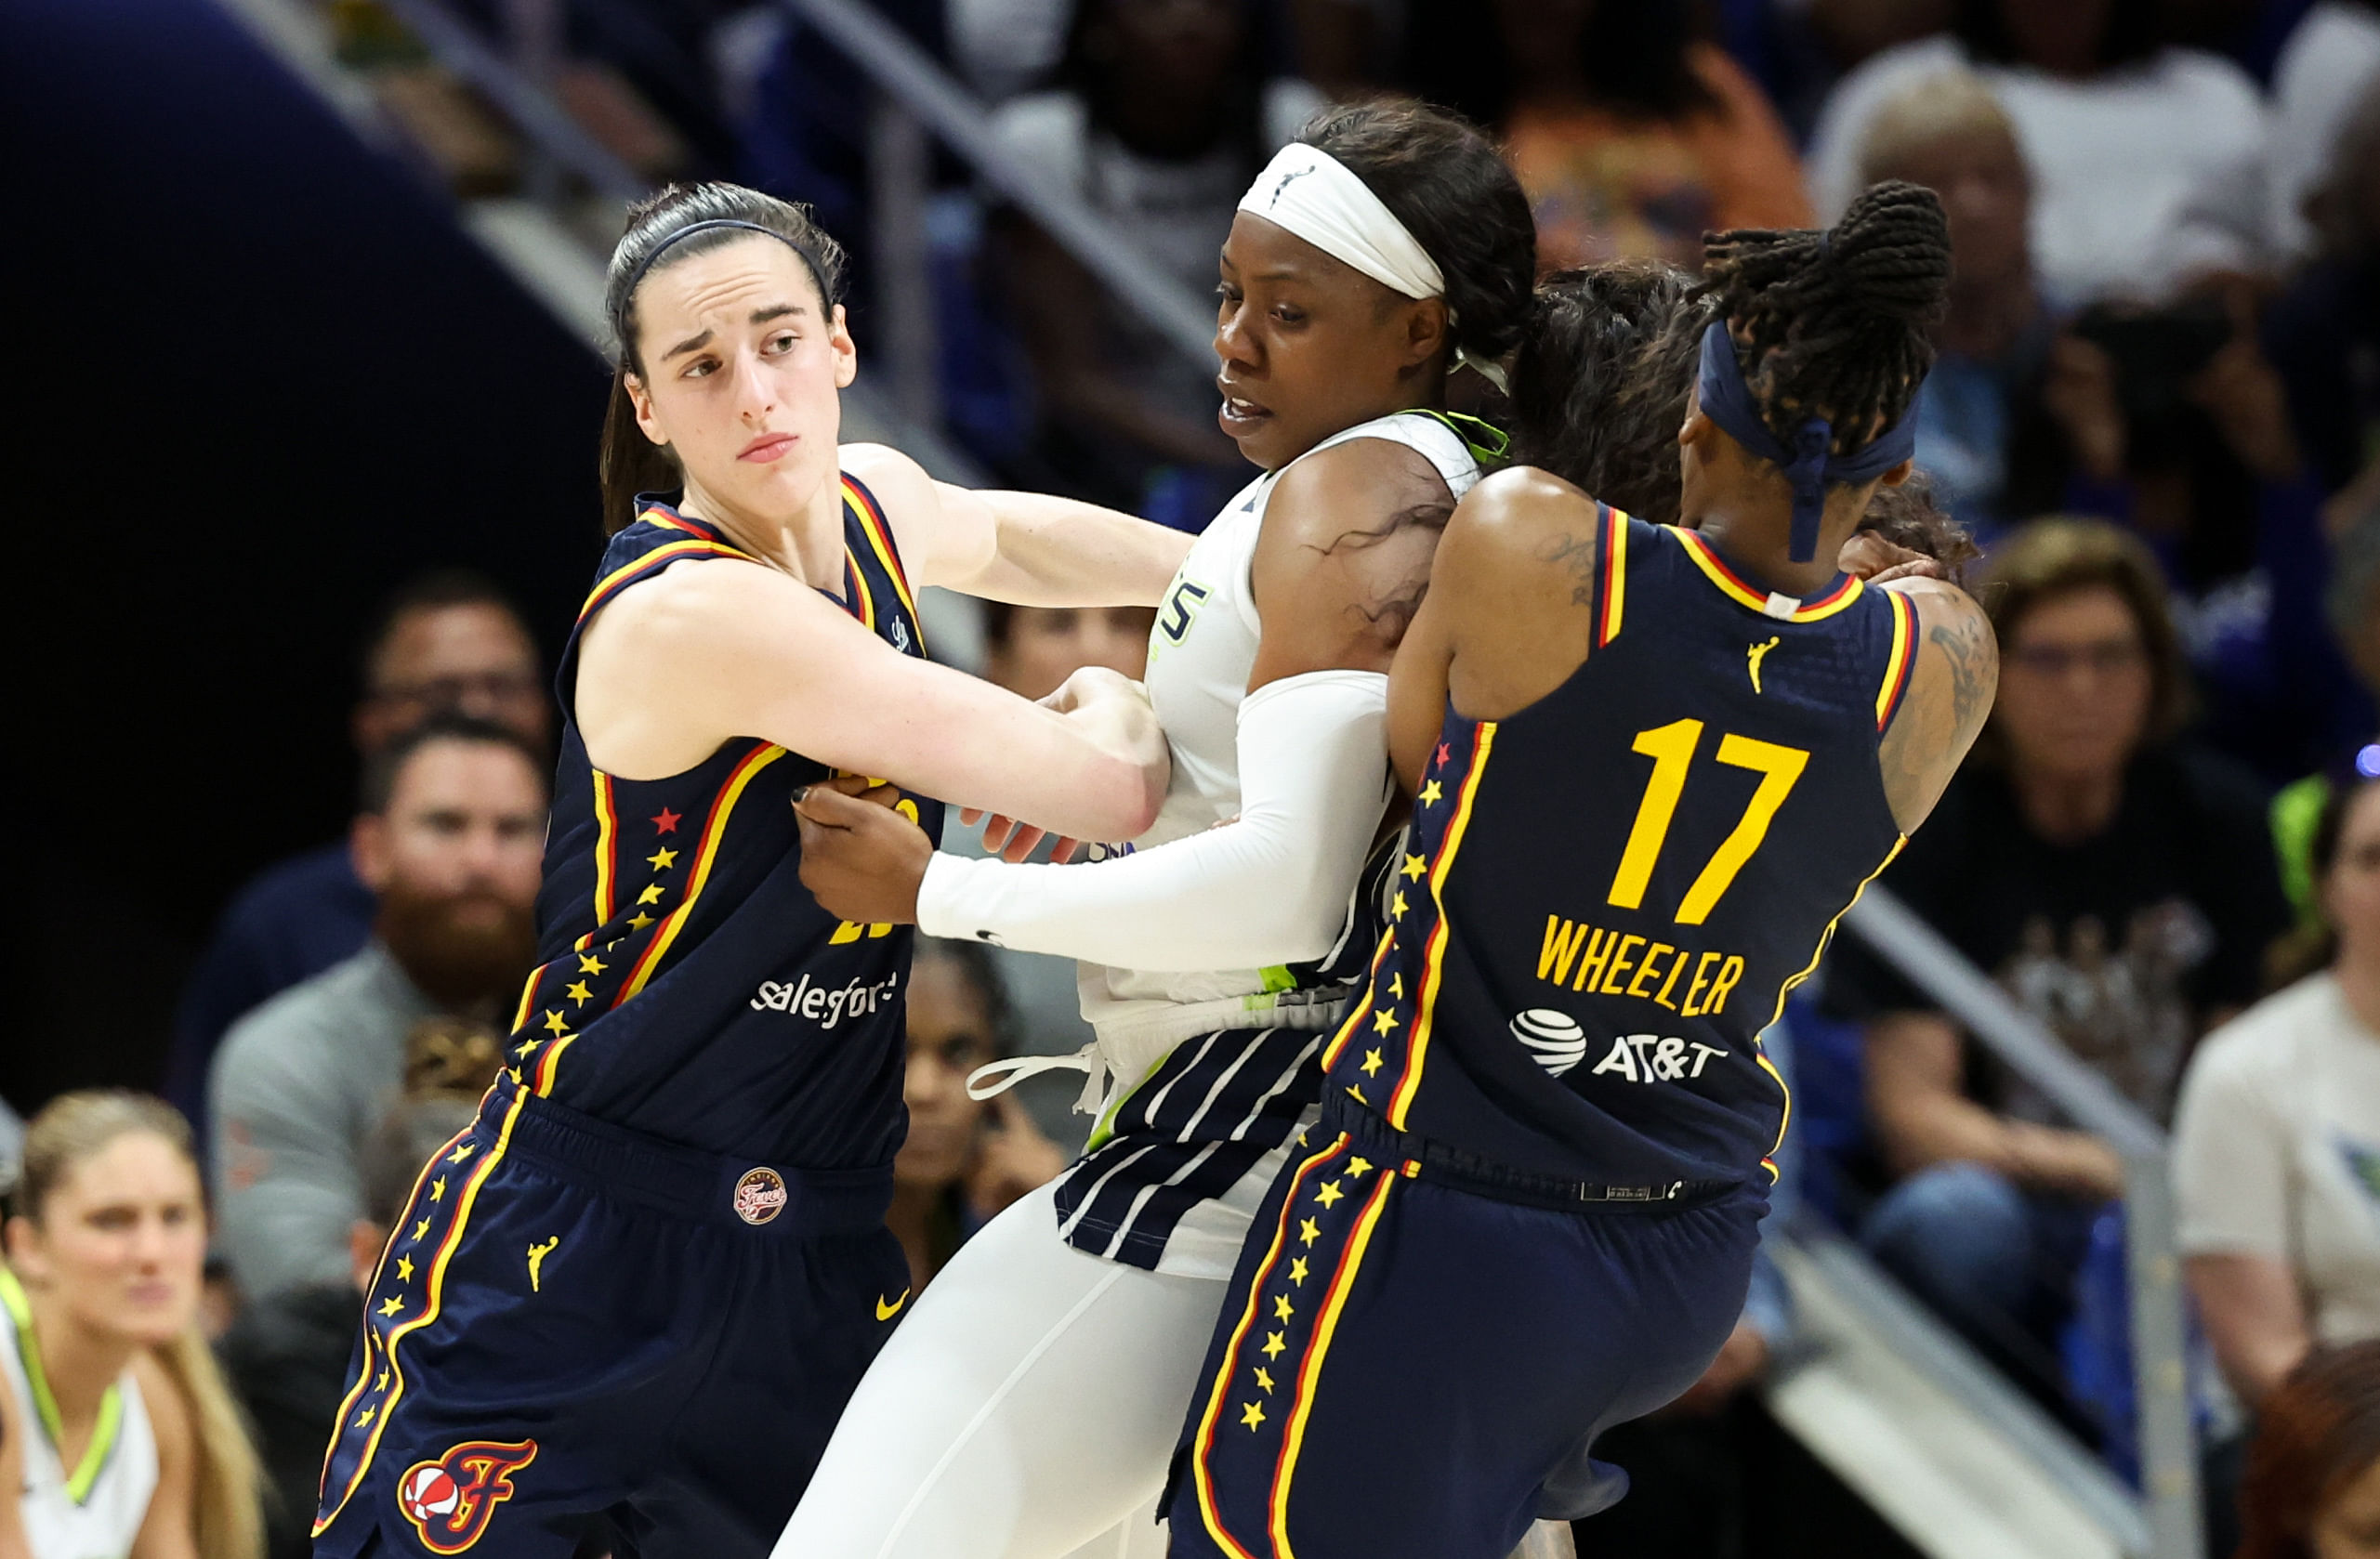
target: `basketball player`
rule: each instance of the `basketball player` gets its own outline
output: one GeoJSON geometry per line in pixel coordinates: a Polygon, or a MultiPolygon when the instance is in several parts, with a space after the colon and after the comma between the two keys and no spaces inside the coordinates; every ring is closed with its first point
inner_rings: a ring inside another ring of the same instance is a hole
{"type": "Polygon", "coordinates": [[[1100,1069],[1113,1078],[1087,1154],[1058,1183],[1004,1212],[956,1254],[870,1373],[777,1552],[790,1559],[1053,1559],[1091,1542],[1103,1556],[1159,1548],[1153,1504],[1208,1330],[1250,1217],[1315,1098],[1317,1058],[1371,939],[1349,934],[1351,898],[1387,805],[1385,671],[1425,581],[1439,526],[1479,473],[1472,451],[1439,409],[1450,372],[1513,347],[1529,303],[1534,239],[1524,196],[1491,145],[1466,125],[1417,105],[1375,103],[1331,110],[1274,160],[1243,198],[1221,255],[1220,426],[1266,473],[1222,510],[1167,589],[1151,638],[1147,686],[1174,748],[1173,783],[1157,825],[1123,858],[1057,868],[934,855],[929,835],[820,786],[803,802],[807,880],[836,912],[1080,959],[1100,1069]]]}
{"type": "MultiPolygon", "coordinates": [[[[826,914],[799,883],[792,794],[840,769],[1078,832],[1131,835],[1152,818],[1168,772],[1162,737],[1137,690],[1111,673],[1077,680],[1043,708],[925,660],[912,579],[1036,605],[1153,604],[1188,543],[1140,522],[1049,500],[982,500],[936,486],[890,451],[837,447],[838,393],[856,369],[837,297],[841,254],[799,209],[730,185],[672,189],[636,208],[611,266],[607,300],[622,347],[604,464],[612,540],[559,668],[565,730],[540,909],[543,963],[526,985],[502,1073],[473,1124],[428,1164],[384,1253],[322,1486],[317,1553],[566,1555],[602,1519],[646,1554],[760,1555],[783,1524],[845,1399],[908,1300],[908,1266],[882,1223],[901,1129],[902,1008],[911,934],[826,914]],[[680,502],[633,496],[643,472],[680,502]]],[[[901,796],[903,815],[935,827],[939,802],[901,796]]]]}
{"type": "Polygon", "coordinates": [[[1586,1458],[1598,1432],[1669,1402],[1700,1375],[1739,1317],[1786,1098],[1755,1042],[1791,986],[1810,972],[1837,918],[1930,810],[1989,712],[1997,657],[1980,609],[1935,579],[1869,590],[1835,565],[1878,485],[1906,476],[1915,400],[1950,271],[1947,232],[1931,192],[1888,184],[1864,193],[1831,232],[1736,232],[1711,240],[1705,291],[1716,306],[1680,439],[1682,530],[1650,527],[1525,466],[1483,482],[1457,509],[1390,683],[1389,746],[1416,810],[1366,989],[1327,1047],[1323,1119],[1272,1189],[1230,1284],[1167,1499],[1174,1553],[1256,1559],[1495,1559],[1539,1516],[1576,1517],[1610,1502],[1624,1479],[1586,1458]]]}

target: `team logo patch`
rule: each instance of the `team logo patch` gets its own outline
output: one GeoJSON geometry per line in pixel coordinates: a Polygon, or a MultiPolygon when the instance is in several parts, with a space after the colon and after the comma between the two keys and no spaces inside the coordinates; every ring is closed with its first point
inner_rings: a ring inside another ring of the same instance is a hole
{"type": "Polygon", "coordinates": [[[757,1226],[769,1223],[781,1213],[788,1200],[785,1183],[776,1171],[764,1166],[749,1170],[740,1178],[733,1192],[732,1206],[736,1214],[747,1224],[757,1226]]]}
{"type": "Polygon", "coordinates": [[[1570,1015],[1553,1009],[1529,1009],[1519,1014],[1510,1023],[1511,1032],[1550,1075],[1559,1077],[1577,1066],[1584,1057],[1588,1042],[1579,1025],[1570,1015]]]}
{"type": "Polygon", "coordinates": [[[439,1459],[416,1463],[399,1480],[397,1504],[427,1549],[440,1555],[460,1554],[474,1546],[486,1532],[497,1506],[516,1493],[511,1476],[533,1462],[539,1449],[534,1439],[513,1443],[470,1441],[456,1445],[439,1459]]]}

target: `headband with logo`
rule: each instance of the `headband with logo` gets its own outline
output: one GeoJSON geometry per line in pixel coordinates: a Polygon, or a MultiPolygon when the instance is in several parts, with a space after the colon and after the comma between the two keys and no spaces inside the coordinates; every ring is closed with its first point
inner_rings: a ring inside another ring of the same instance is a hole
{"type": "MultiPolygon", "coordinates": [[[[1361,177],[1323,151],[1295,141],[1281,149],[1239,202],[1238,209],[1265,218],[1383,285],[1412,299],[1444,296],[1444,273],[1429,254],[1361,177]]],[[[1473,368],[1501,391],[1508,391],[1506,377],[1499,364],[1471,358],[1457,346],[1451,366],[1473,368]]],[[[1457,321],[1450,308],[1449,328],[1457,321]]]]}
{"type": "Polygon", "coordinates": [[[1903,417],[1860,450],[1842,455],[1829,453],[1834,430],[1828,419],[1812,417],[1801,423],[1789,448],[1765,424],[1757,403],[1744,379],[1729,327],[1723,319],[1713,322],[1703,337],[1698,383],[1701,410],[1752,453],[1782,468],[1793,492],[1789,557],[1795,562],[1808,562],[1815,557],[1826,488],[1833,483],[1860,483],[1878,478],[1913,454],[1917,422],[1914,397],[1903,417]]]}

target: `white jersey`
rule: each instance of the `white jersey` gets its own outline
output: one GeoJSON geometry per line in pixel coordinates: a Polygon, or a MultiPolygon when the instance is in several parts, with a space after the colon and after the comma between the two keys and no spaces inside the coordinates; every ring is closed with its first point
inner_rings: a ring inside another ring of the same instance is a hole
{"type": "Polygon", "coordinates": [[[131,1551],[157,1484],[159,1470],[154,1435],[135,1376],[127,1369],[112,1389],[112,1408],[104,1407],[90,1446],[72,1473],[62,1464],[55,1439],[56,1415],[33,1350],[30,1311],[16,1277],[0,1267],[0,1299],[6,1305],[5,1343],[0,1343],[0,1373],[5,1373],[22,1469],[20,1516],[33,1559],[124,1559],[131,1551]]]}
{"type": "MultiPolygon", "coordinates": [[[[1060,1238],[1083,1251],[1171,1275],[1225,1279],[1286,1143],[1311,1114],[1319,1088],[1318,1052],[1372,950],[1355,946],[1354,884],[1349,884],[1350,918],[1340,947],[1312,966],[1164,973],[1082,964],[1079,975],[1084,1016],[1092,1023],[1112,1087],[1090,1148],[1057,1186],[1060,1238]]],[[[1133,847],[1146,848],[1190,836],[1239,815],[1238,717],[1261,636],[1250,570],[1277,471],[1256,479],[1233,499],[1191,548],[1166,593],[1151,635],[1146,687],[1172,749],[1172,781],[1155,824],[1133,847]]],[[[1427,456],[1457,500],[1479,479],[1478,463],[1463,439],[1437,415],[1404,413],[1359,425],[1316,445],[1316,451],[1368,438],[1402,444],[1427,456]]]]}
{"type": "MultiPolygon", "coordinates": [[[[1172,751],[1172,778],[1160,814],[1134,848],[1149,848],[1205,831],[1241,812],[1237,742],[1239,705],[1245,695],[1262,631],[1251,583],[1251,568],[1269,499],[1282,471],[1258,477],[1230,501],[1192,546],[1166,592],[1150,639],[1145,686],[1172,751]]],[[[1079,971],[1083,1013],[1107,1041],[1160,1029],[1166,1044],[1197,1032],[1295,1022],[1278,971],[1145,972],[1084,963],[1079,971]]],[[[1423,413],[1403,413],[1359,425],[1321,442],[1308,455],[1357,439],[1376,439],[1405,445],[1427,456],[1458,501],[1479,478],[1477,463],[1461,438],[1441,420],[1423,413]]]]}

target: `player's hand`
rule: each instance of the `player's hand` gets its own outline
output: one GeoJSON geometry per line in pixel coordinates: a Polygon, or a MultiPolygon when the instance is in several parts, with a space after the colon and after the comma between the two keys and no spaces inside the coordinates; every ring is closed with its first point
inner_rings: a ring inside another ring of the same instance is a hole
{"type": "Polygon", "coordinates": [[[960,812],[961,825],[971,829],[980,821],[983,825],[982,842],[987,852],[1013,864],[1026,860],[1044,840],[1055,840],[1051,854],[1052,862],[1062,864],[1069,862],[1080,846],[1080,841],[979,808],[963,808],[960,812]]]}
{"type": "Polygon", "coordinates": [[[1838,554],[1837,566],[1844,572],[1873,585],[1910,577],[1950,578],[1949,570],[1930,556],[1892,543],[1875,531],[1859,531],[1847,539],[1838,554]]]}
{"type": "Polygon", "coordinates": [[[828,912],[854,924],[915,924],[918,889],[933,853],[933,842],[906,816],[893,809],[901,797],[891,785],[873,786],[854,795],[841,780],[809,785],[795,803],[801,845],[800,878],[828,912]]]}

